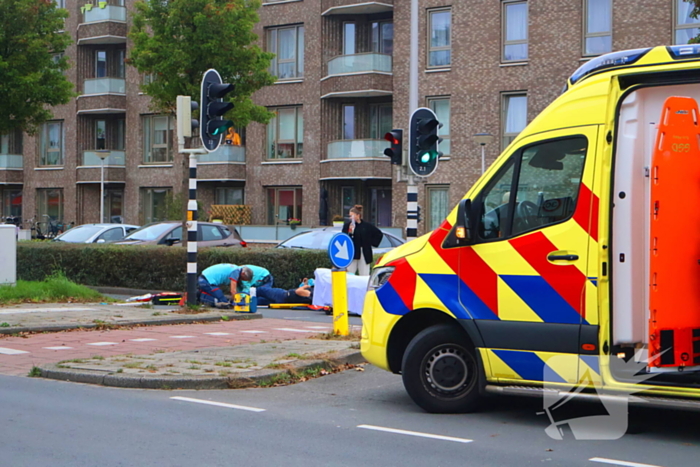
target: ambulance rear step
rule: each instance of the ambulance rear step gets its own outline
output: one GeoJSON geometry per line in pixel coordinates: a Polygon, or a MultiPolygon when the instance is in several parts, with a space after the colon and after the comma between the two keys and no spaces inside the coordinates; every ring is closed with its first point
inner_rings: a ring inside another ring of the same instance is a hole
{"type": "MultiPolygon", "coordinates": [[[[493,394],[509,396],[541,397],[545,394],[562,398],[566,397],[582,401],[595,402],[604,399],[624,401],[625,396],[605,395],[600,395],[594,392],[564,392],[546,388],[539,387],[514,385],[508,386],[504,386],[486,385],[485,391],[493,394]]],[[[661,408],[671,408],[700,411],[700,399],[686,399],[644,395],[639,395],[635,394],[628,398],[628,403],[635,406],[661,408]]]]}

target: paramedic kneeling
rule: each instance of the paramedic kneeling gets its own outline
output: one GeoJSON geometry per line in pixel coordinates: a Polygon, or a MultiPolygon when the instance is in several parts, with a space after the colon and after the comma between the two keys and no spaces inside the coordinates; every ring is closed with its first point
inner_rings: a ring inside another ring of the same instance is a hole
{"type": "Polygon", "coordinates": [[[235,294],[238,288],[239,282],[251,281],[253,274],[249,268],[228,263],[223,263],[211,266],[203,271],[198,280],[199,295],[199,299],[201,303],[206,305],[215,306],[220,303],[224,305],[230,304],[220,287],[230,283],[231,293],[235,294]]]}

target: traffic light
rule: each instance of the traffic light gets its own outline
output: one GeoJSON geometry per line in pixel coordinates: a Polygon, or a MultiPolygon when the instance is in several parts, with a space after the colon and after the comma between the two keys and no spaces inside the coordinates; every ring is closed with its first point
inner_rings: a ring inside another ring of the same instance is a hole
{"type": "Polygon", "coordinates": [[[217,71],[213,69],[209,69],[203,76],[201,87],[201,110],[200,115],[201,123],[200,136],[203,144],[207,151],[211,152],[216,150],[220,145],[222,137],[233,124],[232,121],[223,119],[223,115],[233,108],[233,104],[229,102],[223,102],[223,97],[235,89],[233,84],[223,83],[221,77],[217,71]]]}
{"type": "Polygon", "coordinates": [[[177,96],[176,105],[177,111],[176,109],[177,127],[178,135],[182,137],[191,137],[195,129],[197,129],[199,125],[198,120],[192,118],[192,112],[198,109],[198,103],[191,100],[191,97],[187,96],[177,96]]]}
{"type": "Polygon", "coordinates": [[[384,135],[384,139],[391,143],[391,147],[384,149],[384,155],[388,156],[391,160],[391,164],[396,165],[402,165],[403,141],[403,129],[394,129],[384,135]]]}
{"type": "Polygon", "coordinates": [[[409,165],[414,174],[419,176],[426,177],[434,173],[437,168],[438,160],[442,154],[438,151],[439,143],[443,140],[437,135],[438,129],[443,125],[438,121],[434,112],[427,108],[418,108],[411,115],[409,130],[409,165]]]}
{"type": "Polygon", "coordinates": [[[418,223],[420,223],[422,221],[421,212],[421,206],[419,205],[417,205],[416,218],[418,223]]]}

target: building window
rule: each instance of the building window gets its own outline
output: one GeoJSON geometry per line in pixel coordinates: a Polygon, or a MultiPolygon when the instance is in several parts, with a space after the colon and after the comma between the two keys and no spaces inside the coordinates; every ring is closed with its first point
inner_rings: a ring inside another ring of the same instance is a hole
{"type": "Polygon", "coordinates": [[[216,193],[216,204],[223,205],[240,205],[244,204],[244,191],[242,187],[237,187],[235,188],[217,188],[216,193]]]}
{"type": "Polygon", "coordinates": [[[503,61],[523,61],[528,59],[528,9],[527,2],[519,1],[521,2],[504,2],[503,5],[503,61]]]}
{"type": "Polygon", "coordinates": [[[428,100],[429,108],[435,112],[437,119],[443,126],[438,129],[438,135],[444,140],[439,145],[439,150],[445,155],[450,155],[450,98],[429,98],[428,100]]]}
{"type": "Polygon", "coordinates": [[[102,78],[107,77],[107,52],[104,50],[96,50],[95,53],[95,78],[102,78]]]}
{"type": "Polygon", "coordinates": [[[171,188],[142,188],[142,211],[144,219],[144,224],[153,222],[157,222],[167,220],[167,205],[171,188]]]}
{"type": "Polygon", "coordinates": [[[341,212],[344,218],[349,218],[349,210],[357,204],[355,187],[351,186],[342,186],[341,189],[341,197],[342,201],[341,212]]]}
{"type": "Polygon", "coordinates": [[[39,222],[57,221],[61,222],[63,219],[63,189],[37,189],[37,200],[38,216],[39,222]]]}
{"type": "Polygon", "coordinates": [[[502,97],[502,120],[501,124],[502,132],[502,149],[508,146],[527,125],[527,94],[504,94],[502,97]]]}
{"type": "Polygon", "coordinates": [[[95,120],[95,144],[94,148],[97,150],[103,150],[107,149],[106,138],[106,120],[95,120]]]}
{"type": "Polygon", "coordinates": [[[125,49],[118,49],[117,52],[117,64],[116,77],[124,79],[125,77],[125,60],[126,58],[125,53],[125,49]]]}
{"type": "Polygon", "coordinates": [[[386,133],[392,130],[392,104],[374,104],[370,106],[370,138],[379,140],[383,139],[386,133]]]}
{"type": "Polygon", "coordinates": [[[40,166],[58,166],[63,165],[63,121],[48,122],[42,125],[41,137],[40,162],[40,166]]]}
{"type": "Polygon", "coordinates": [[[351,22],[344,22],[343,25],[343,55],[351,55],[356,53],[356,27],[355,23],[351,22]]]}
{"type": "Polygon", "coordinates": [[[371,31],[372,52],[383,54],[393,54],[393,46],[394,30],[392,22],[373,22],[371,25],[371,31]]]}
{"type": "Polygon", "coordinates": [[[694,8],[694,3],[684,0],[675,0],[675,19],[674,23],[675,27],[675,31],[674,44],[688,44],[689,41],[700,34],[700,18],[692,18],[690,15],[694,8]]]}
{"type": "Polygon", "coordinates": [[[302,220],[302,188],[281,188],[267,188],[268,224],[273,225],[277,222],[287,223],[292,219],[302,220]]]}
{"type": "Polygon", "coordinates": [[[584,55],[598,55],[610,52],[612,51],[612,0],[584,0],[584,18],[585,23],[584,28],[584,55]]]}
{"type": "Polygon", "coordinates": [[[429,38],[428,61],[428,67],[446,67],[451,65],[451,10],[446,10],[433,10],[428,12],[429,20],[429,38]]]}
{"type": "Polygon", "coordinates": [[[427,191],[428,213],[427,212],[428,223],[428,227],[431,231],[439,227],[445,219],[449,213],[449,186],[428,186],[427,191]]]}
{"type": "Polygon", "coordinates": [[[116,138],[115,145],[114,149],[118,151],[125,151],[125,119],[117,119],[116,122],[116,138]]]}
{"type": "Polygon", "coordinates": [[[303,155],[303,119],[301,107],[288,107],[284,108],[269,109],[276,114],[270,121],[268,125],[268,159],[288,159],[301,158],[303,155]]]}
{"type": "Polygon", "coordinates": [[[300,78],[304,75],[304,26],[291,26],[293,27],[275,28],[268,29],[267,34],[268,51],[276,54],[272,60],[270,72],[281,80],[285,79],[300,78]]]}
{"type": "Polygon", "coordinates": [[[22,211],[22,191],[13,189],[0,190],[0,193],[2,201],[0,214],[5,217],[13,217],[21,223],[22,211]]]}
{"type": "Polygon", "coordinates": [[[356,136],[355,135],[355,105],[342,105],[342,110],[343,140],[354,140],[356,136]]]}
{"type": "Polygon", "coordinates": [[[23,139],[22,130],[17,129],[7,134],[0,135],[0,154],[7,155],[23,155],[23,139]]]}
{"type": "Polygon", "coordinates": [[[172,162],[173,158],[173,154],[172,149],[174,133],[174,118],[167,116],[143,116],[144,163],[148,164],[172,162]]]}

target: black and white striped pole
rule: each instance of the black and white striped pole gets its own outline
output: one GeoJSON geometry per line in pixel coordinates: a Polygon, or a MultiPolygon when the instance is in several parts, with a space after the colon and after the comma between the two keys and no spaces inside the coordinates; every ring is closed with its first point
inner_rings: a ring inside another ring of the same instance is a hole
{"type": "MultiPolygon", "coordinates": [[[[408,241],[417,237],[418,219],[418,186],[414,183],[407,184],[407,222],[406,235],[408,241]]],[[[409,175],[410,179],[414,177],[409,175]]]]}

